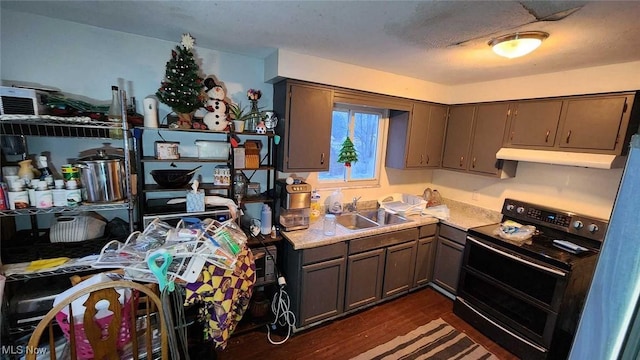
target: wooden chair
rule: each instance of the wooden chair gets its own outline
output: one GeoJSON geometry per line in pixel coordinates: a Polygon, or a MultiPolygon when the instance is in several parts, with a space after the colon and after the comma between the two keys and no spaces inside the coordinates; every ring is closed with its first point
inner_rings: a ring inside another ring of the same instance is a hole
{"type": "Polygon", "coordinates": [[[153,358],[168,359],[168,330],[160,298],[147,286],[130,281],[119,280],[92,285],[71,295],[48,312],[35,329],[27,345],[26,360],[35,360],[39,352],[35,350],[43,340],[43,335],[47,330],[48,340],[44,346],[48,343],[50,359],[57,359],[55,340],[59,339],[61,333],[57,327],[67,328],[66,337],[71,360],[88,358],[116,360],[127,354],[126,358],[137,359],[143,357],[149,359],[153,358]],[[95,320],[97,302],[105,300],[109,302],[108,310],[114,314],[107,324],[99,323],[95,320]],[[83,305],[86,307],[82,323],[78,324],[73,315],[72,302],[85,295],[89,295],[83,305]],[[120,305],[118,289],[131,289],[131,300],[120,305]],[[144,299],[145,314],[139,314],[137,305],[139,299],[144,299]],[[69,316],[58,315],[65,307],[69,316]],[[86,350],[88,346],[92,355],[87,356],[86,350]],[[61,322],[61,318],[68,319],[68,324],[61,322]],[[155,314],[151,309],[158,309],[155,314]],[[84,337],[88,342],[82,340],[84,337]]]}

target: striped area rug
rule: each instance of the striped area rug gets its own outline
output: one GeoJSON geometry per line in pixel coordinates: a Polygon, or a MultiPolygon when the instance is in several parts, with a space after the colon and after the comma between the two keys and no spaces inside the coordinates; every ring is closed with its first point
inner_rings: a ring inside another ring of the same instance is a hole
{"type": "Polygon", "coordinates": [[[441,319],[437,319],[412,331],[359,355],[351,360],[362,360],[385,359],[389,360],[430,359],[436,359],[449,360],[458,359],[462,360],[483,359],[497,360],[497,357],[456,329],[441,319]]]}

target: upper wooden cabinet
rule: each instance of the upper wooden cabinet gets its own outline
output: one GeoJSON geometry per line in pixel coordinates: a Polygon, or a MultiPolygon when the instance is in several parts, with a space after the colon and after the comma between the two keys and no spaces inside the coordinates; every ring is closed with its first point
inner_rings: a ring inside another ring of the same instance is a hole
{"type": "Polygon", "coordinates": [[[496,153],[502,146],[507,125],[510,103],[486,103],[488,104],[450,106],[449,116],[446,134],[442,168],[452,169],[465,171],[478,174],[499,177],[511,177],[515,175],[515,163],[496,160],[496,153]]]}
{"type": "Polygon", "coordinates": [[[279,171],[285,172],[308,171],[328,171],[329,165],[332,116],[333,106],[333,92],[332,88],[301,83],[289,80],[285,80],[274,85],[274,109],[281,118],[277,125],[276,132],[282,137],[277,152],[277,167],[279,171]]]}
{"type": "Polygon", "coordinates": [[[502,145],[507,124],[510,104],[506,103],[496,103],[492,104],[482,104],[477,107],[474,129],[468,171],[483,174],[493,175],[497,176],[501,175],[503,162],[496,159],[496,154],[502,145]]]}
{"type": "Polygon", "coordinates": [[[631,135],[636,132],[639,120],[637,116],[631,118],[631,111],[635,96],[633,92],[624,93],[577,96],[538,100],[531,100],[519,101],[513,105],[508,136],[504,143],[506,147],[562,151],[600,153],[604,154],[625,155],[625,146],[629,140],[631,135]]]}
{"type": "Polygon", "coordinates": [[[476,109],[476,105],[460,105],[458,106],[451,106],[449,110],[449,116],[446,130],[444,150],[443,153],[442,167],[452,169],[463,170],[467,169],[469,151],[470,147],[473,128],[473,124],[476,109]]]}
{"type": "Polygon", "coordinates": [[[446,126],[447,106],[427,103],[415,102],[411,111],[391,111],[387,147],[386,166],[394,168],[436,168],[440,167],[445,128],[446,126]]]}
{"type": "Polygon", "coordinates": [[[630,106],[633,102],[633,95],[615,95],[613,96],[603,96],[565,99],[565,110],[562,115],[561,122],[561,130],[558,135],[558,147],[565,149],[581,149],[613,151],[622,146],[629,119],[630,106]]]}
{"type": "Polygon", "coordinates": [[[513,104],[511,111],[511,124],[507,143],[515,147],[520,146],[524,147],[529,146],[551,147],[555,145],[555,140],[563,102],[560,100],[543,100],[541,101],[524,101],[513,104]]]}

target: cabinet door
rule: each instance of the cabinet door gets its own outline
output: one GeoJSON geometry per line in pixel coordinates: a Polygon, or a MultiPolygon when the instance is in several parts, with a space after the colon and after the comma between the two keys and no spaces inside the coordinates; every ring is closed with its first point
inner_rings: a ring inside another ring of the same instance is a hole
{"type": "Polygon", "coordinates": [[[449,240],[445,238],[439,237],[437,241],[437,245],[436,256],[434,266],[433,281],[438,285],[450,293],[455,295],[457,291],[458,281],[462,260],[464,246],[449,240]]]}
{"type": "Polygon", "coordinates": [[[300,325],[307,325],[314,322],[337,315],[343,312],[344,304],[345,272],[345,262],[344,258],[340,258],[311,265],[306,265],[302,267],[301,305],[300,314],[301,318],[300,325]]]}
{"type": "Polygon", "coordinates": [[[563,115],[562,129],[559,135],[559,147],[563,148],[605,150],[614,150],[617,144],[618,136],[627,98],[626,96],[608,96],[604,97],[584,98],[570,99],[566,100],[566,109],[563,115]]]}
{"type": "Polygon", "coordinates": [[[408,130],[409,134],[408,146],[406,160],[406,168],[417,167],[422,167],[426,165],[426,150],[428,138],[427,136],[429,129],[429,105],[424,103],[414,103],[408,130]]]}
{"type": "Polygon", "coordinates": [[[475,105],[461,105],[459,106],[451,106],[449,110],[449,116],[447,126],[442,164],[443,168],[466,170],[468,162],[469,147],[470,145],[473,126],[473,121],[475,110],[475,105]]]}
{"type": "Polygon", "coordinates": [[[531,146],[550,147],[554,146],[559,121],[562,107],[562,100],[554,100],[552,101],[532,101],[519,103],[512,115],[509,137],[509,143],[513,146],[531,146]]]}
{"type": "Polygon", "coordinates": [[[345,310],[349,310],[371,303],[375,302],[381,299],[385,257],[385,249],[378,249],[366,252],[348,256],[347,269],[345,310]]]}
{"type": "Polygon", "coordinates": [[[447,115],[448,107],[440,105],[430,105],[429,126],[426,139],[426,157],[424,160],[425,167],[434,168],[440,167],[443,149],[447,119],[447,115]]]}
{"type": "Polygon", "coordinates": [[[474,172],[490,174],[498,174],[500,169],[497,163],[496,154],[502,145],[507,121],[509,107],[509,103],[497,103],[495,104],[482,104],[478,106],[474,129],[473,139],[470,158],[469,171],[474,172]]]}
{"type": "Polygon", "coordinates": [[[416,250],[416,241],[413,241],[388,247],[386,251],[386,260],[384,276],[383,291],[383,298],[384,298],[408,291],[412,284],[415,266],[416,250]]]}
{"type": "Polygon", "coordinates": [[[414,288],[425,285],[431,281],[433,272],[433,260],[435,247],[434,244],[435,237],[430,237],[426,238],[422,238],[418,240],[416,256],[416,263],[412,288],[414,288]]]}
{"type": "Polygon", "coordinates": [[[289,126],[287,138],[283,140],[288,142],[285,167],[290,171],[325,171],[329,169],[330,146],[333,104],[332,90],[296,84],[291,84],[289,88],[290,104],[288,115],[284,120],[289,126]]]}

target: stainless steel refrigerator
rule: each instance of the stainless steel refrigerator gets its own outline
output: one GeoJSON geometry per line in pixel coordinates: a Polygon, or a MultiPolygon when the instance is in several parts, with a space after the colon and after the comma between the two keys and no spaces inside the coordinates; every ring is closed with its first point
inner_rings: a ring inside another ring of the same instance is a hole
{"type": "Polygon", "coordinates": [[[632,136],[631,146],[614,205],[608,228],[599,257],[592,282],[574,340],[569,358],[574,360],[593,359],[605,360],[610,359],[640,359],[640,134],[632,136]]]}

